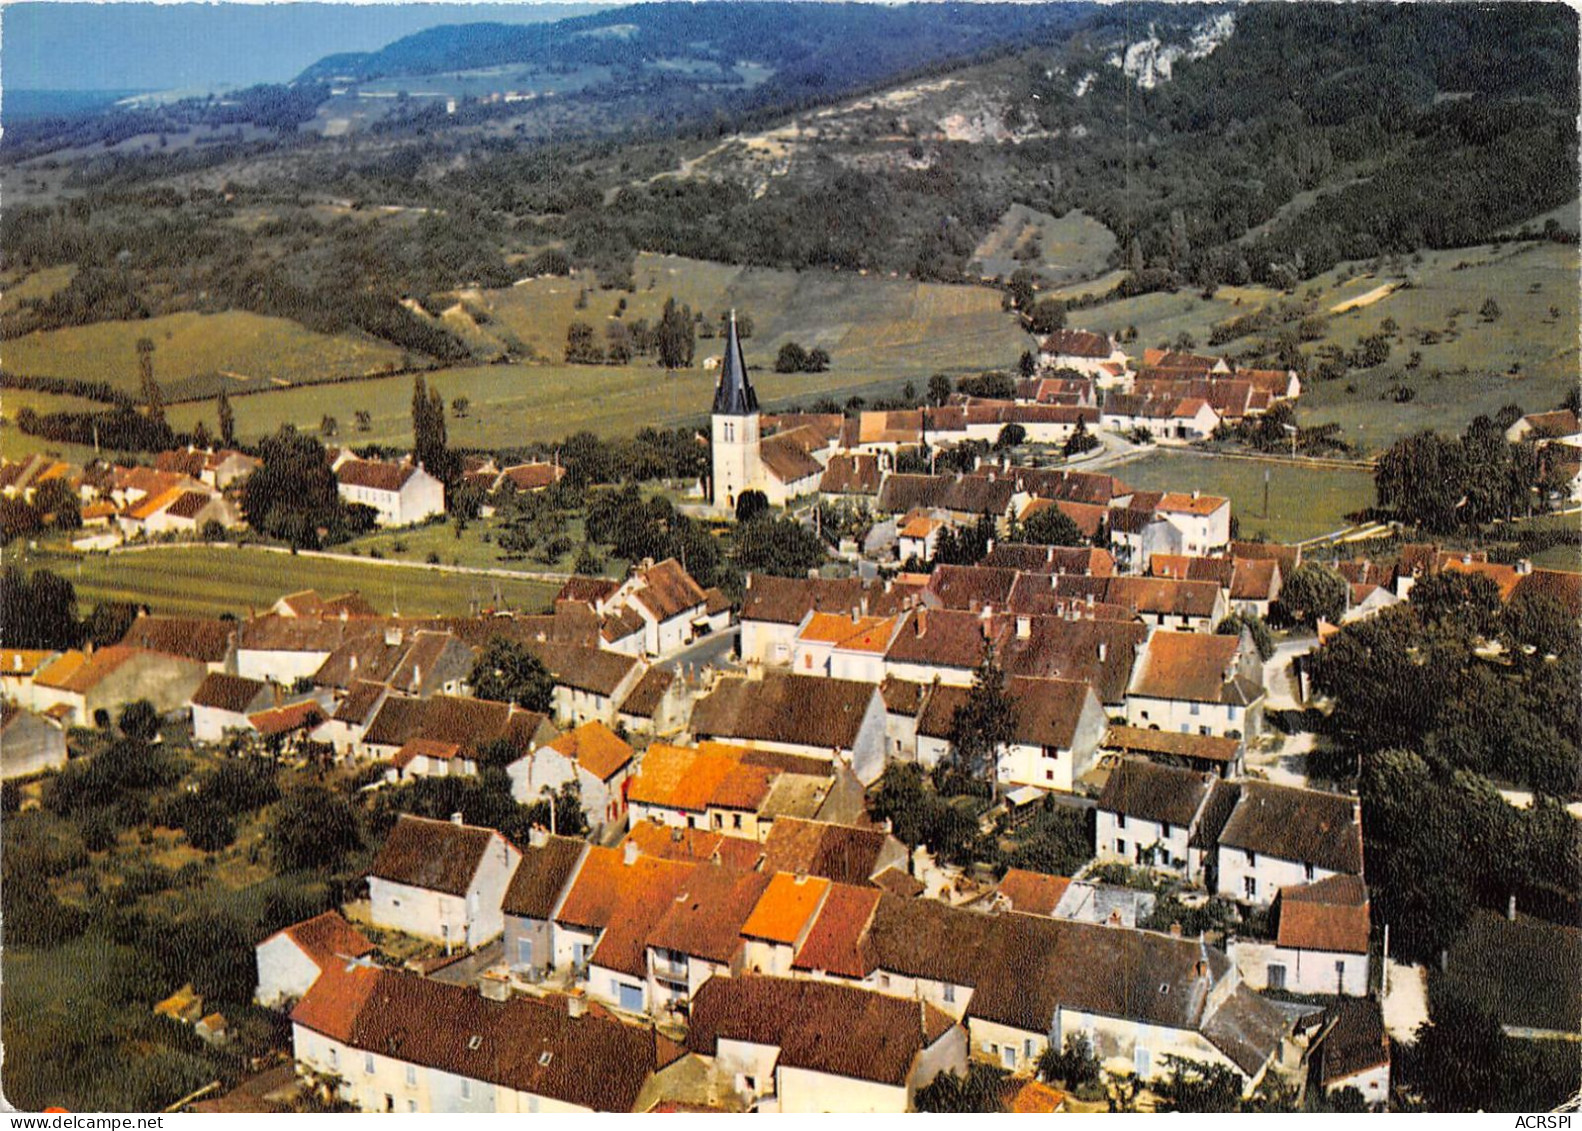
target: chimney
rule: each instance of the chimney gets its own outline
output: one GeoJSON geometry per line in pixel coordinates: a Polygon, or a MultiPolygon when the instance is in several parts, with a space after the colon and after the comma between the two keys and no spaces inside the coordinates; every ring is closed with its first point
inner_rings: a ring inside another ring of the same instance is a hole
{"type": "Polygon", "coordinates": [[[566,998],[567,1015],[571,1018],[580,1018],[586,1014],[587,1008],[587,1000],[580,995],[571,995],[566,998]]]}
{"type": "Polygon", "coordinates": [[[1107,643],[1101,640],[1097,646],[1097,658],[1101,664],[1107,660],[1107,643]]]}
{"type": "Polygon", "coordinates": [[[22,671],[22,658],[19,652],[13,655],[13,671],[22,671]]]}
{"type": "Polygon", "coordinates": [[[991,537],[986,542],[986,554],[993,553],[995,546],[995,539],[991,537]]]}
{"type": "Polygon", "coordinates": [[[1119,927],[1123,926],[1122,917],[1119,908],[1111,910],[1105,924],[1111,927],[1119,927]]]}
{"type": "Polygon", "coordinates": [[[1508,897],[1506,916],[1507,920],[1515,922],[1517,913],[1517,897],[1515,893],[1511,893],[1508,897]]]}
{"type": "Polygon", "coordinates": [[[867,593],[864,592],[861,597],[860,604],[860,610],[862,615],[866,616],[869,608],[869,599],[867,593]]]}
{"type": "Polygon", "coordinates": [[[636,862],[638,855],[638,845],[629,839],[624,843],[623,850],[623,863],[628,866],[632,865],[636,862]]]}
{"type": "Polygon", "coordinates": [[[422,687],[422,674],[420,665],[414,665],[412,681],[412,686],[415,690],[422,687]]]}
{"type": "Polygon", "coordinates": [[[403,633],[401,627],[397,625],[386,626],[384,633],[384,641],[387,646],[394,647],[402,645],[403,633]]]}
{"type": "Polygon", "coordinates": [[[1200,492],[1198,489],[1194,489],[1191,493],[1191,498],[1196,501],[1200,496],[1200,492]]]}
{"type": "Polygon", "coordinates": [[[1169,932],[1172,938],[1182,938],[1182,928],[1179,921],[1172,921],[1169,928],[1169,932]]]}
{"type": "Polygon", "coordinates": [[[451,823],[456,826],[464,826],[464,821],[463,814],[458,811],[452,813],[450,817],[451,823]]]}
{"type": "Polygon", "coordinates": [[[744,587],[747,591],[752,588],[753,576],[750,572],[746,577],[744,587]]]}
{"type": "Polygon", "coordinates": [[[1514,567],[1516,574],[1520,576],[1525,576],[1530,574],[1532,570],[1532,562],[1528,559],[1523,558],[1517,561],[1514,567]]]}
{"type": "Polygon", "coordinates": [[[529,846],[535,848],[540,848],[546,846],[548,841],[548,833],[542,824],[534,824],[530,830],[529,839],[529,846]]]}
{"type": "Polygon", "coordinates": [[[358,670],[359,662],[359,658],[355,652],[350,657],[349,669],[352,674],[355,674],[358,670]]]}
{"type": "Polygon", "coordinates": [[[1016,638],[1024,640],[1030,638],[1031,621],[1030,616],[1024,615],[1018,615],[1016,619],[1016,638]]]}

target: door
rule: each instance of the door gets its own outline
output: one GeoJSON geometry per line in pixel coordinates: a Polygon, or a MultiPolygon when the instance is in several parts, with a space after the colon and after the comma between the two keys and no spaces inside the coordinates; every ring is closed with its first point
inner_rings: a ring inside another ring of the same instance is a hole
{"type": "Polygon", "coordinates": [[[1267,974],[1268,988],[1276,990],[1283,990],[1286,986],[1287,968],[1282,964],[1270,964],[1267,968],[1267,974]]]}

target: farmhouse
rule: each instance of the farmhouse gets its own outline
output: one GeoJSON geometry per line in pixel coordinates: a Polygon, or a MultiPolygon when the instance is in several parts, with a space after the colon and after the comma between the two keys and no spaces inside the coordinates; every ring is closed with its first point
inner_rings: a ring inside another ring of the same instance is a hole
{"type": "Polygon", "coordinates": [[[377,512],[376,523],[381,526],[401,526],[413,524],[444,512],[444,485],[420,466],[407,462],[349,459],[336,467],[337,490],[343,501],[370,506],[377,512]]]}
{"type": "Polygon", "coordinates": [[[467,949],[473,949],[500,935],[503,929],[501,906],[505,891],[522,853],[496,830],[463,825],[458,817],[449,822],[402,815],[382,846],[368,874],[371,923],[381,927],[467,949]]]}

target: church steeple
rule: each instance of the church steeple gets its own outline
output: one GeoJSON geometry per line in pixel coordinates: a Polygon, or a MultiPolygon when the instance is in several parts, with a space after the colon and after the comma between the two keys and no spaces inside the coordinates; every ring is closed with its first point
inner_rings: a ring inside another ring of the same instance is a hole
{"type": "Polygon", "coordinates": [[[755,414],[759,411],[758,399],[749,379],[738,334],[735,311],[731,309],[725,351],[721,367],[721,374],[716,390],[712,411],[714,415],[727,415],[740,416],[755,414]]]}

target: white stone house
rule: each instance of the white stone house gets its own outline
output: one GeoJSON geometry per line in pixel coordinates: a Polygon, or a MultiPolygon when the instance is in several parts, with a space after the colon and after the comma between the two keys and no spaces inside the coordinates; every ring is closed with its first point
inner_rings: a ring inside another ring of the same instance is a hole
{"type": "Polygon", "coordinates": [[[502,898],[522,854],[497,830],[462,825],[458,818],[448,822],[402,815],[384,843],[368,875],[372,924],[465,949],[475,949],[499,935],[503,931],[502,898]]]}
{"type": "Polygon", "coordinates": [[[347,502],[369,506],[377,512],[376,523],[381,526],[402,526],[414,524],[444,512],[444,485],[420,466],[407,462],[398,463],[385,461],[348,459],[335,468],[338,495],[347,502]]]}

